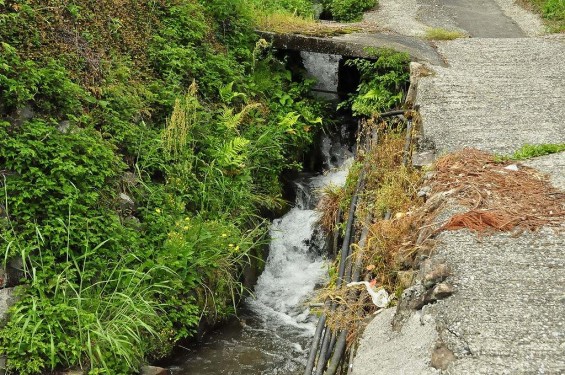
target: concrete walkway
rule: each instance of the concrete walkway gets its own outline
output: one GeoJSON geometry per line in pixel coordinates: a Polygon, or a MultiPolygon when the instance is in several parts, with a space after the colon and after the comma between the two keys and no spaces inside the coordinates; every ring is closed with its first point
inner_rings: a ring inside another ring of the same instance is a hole
{"type": "MultiPolygon", "coordinates": [[[[565,231],[545,228],[538,232],[521,234],[505,233],[480,239],[466,230],[442,233],[430,264],[448,264],[451,272],[444,282],[454,287],[455,293],[449,297],[416,310],[404,308],[423,286],[418,282],[403,295],[399,309],[390,309],[376,316],[365,330],[352,369],[353,375],[389,374],[565,374],[565,231]]],[[[370,14],[368,18],[404,35],[420,36],[430,26],[460,29],[477,38],[437,43],[438,51],[449,66],[427,66],[434,73],[419,82],[417,99],[423,119],[424,134],[439,154],[471,147],[499,153],[510,153],[526,143],[565,143],[565,35],[526,37],[539,34],[539,20],[505,0],[444,0],[381,0],[381,10],[370,14]]],[[[565,191],[565,152],[531,160],[525,163],[550,175],[555,186],[565,191]]],[[[443,214],[444,220],[457,207],[447,206],[443,214]]]]}

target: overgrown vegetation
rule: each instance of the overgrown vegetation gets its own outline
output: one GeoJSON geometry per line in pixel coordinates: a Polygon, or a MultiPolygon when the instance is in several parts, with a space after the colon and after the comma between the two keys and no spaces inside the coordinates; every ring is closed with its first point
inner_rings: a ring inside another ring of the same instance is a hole
{"type": "Polygon", "coordinates": [[[340,104],[340,108],[350,108],[353,115],[369,117],[378,115],[381,112],[399,107],[403,102],[409,78],[408,64],[410,59],[408,54],[396,52],[392,50],[383,49],[374,51],[377,60],[358,59],[348,60],[345,65],[356,67],[360,74],[360,83],[355,93],[350,96],[349,99],[340,104]]]}
{"type": "Polygon", "coordinates": [[[531,7],[542,15],[548,26],[550,31],[555,32],[565,32],[565,0],[522,0],[522,3],[526,4],[531,7]]]}
{"type": "MultiPolygon", "coordinates": [[[[17,301],[0,336],[0,351],[7,354],[8,370],[24,375],[78,366],[92,373],[132,373],[146,360],[165,354],[177,340],[191,337],[200,321],[213,322],[233,314],[238,297],[244,292],[241,274],[244,267],[258,258],[265,239],[265,226],[259,213],[281,207],[281,171],[299,167],[302,156],[321,124],[322,105],[308,97],[310,81],[294,80],[290,71],[269,53],[269,44],[253,35],[255,11],[274,12],[274,5],[258,1],[202,0],[115,1],[0,0],[0,184],[3,190],[0,217],[0,235],[6,258],[23,258],[26,276],[17,301]]],[[[312,10],[308,1],[277,1],[276,10],[306,15],[312,10]]]]}

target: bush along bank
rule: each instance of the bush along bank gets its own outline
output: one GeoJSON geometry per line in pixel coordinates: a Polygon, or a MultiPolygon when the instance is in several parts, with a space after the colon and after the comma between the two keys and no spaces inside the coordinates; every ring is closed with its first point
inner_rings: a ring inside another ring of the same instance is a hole
{"type": "Polygon", "coordinates": [[[2,192],[0,231],[5,260],[22,259],[23,285],[17,289],[18,301],[10,310],[0,334],[0,352],[7,357],[7,370],[22,375],[78,367],[92,374],[125,374],[135,372],[144,362],[166,355],[177,341],[192,337],[200,321],[215,322],[233,314],[238,298],[244,291],[240,273],[252,259],[260,258],[260,250],[265,241],[266,227],[259,213],[278,208],[282,202],[279,176],[283,170],[299,168],[302,155],[321,126],[322,105],[308,97],[309,81],[294,81],[291,73],[269,53],[268,44],[253,35],[253,3],[232,0],[82,1],[0,0],[0,185],[2,192]]]}

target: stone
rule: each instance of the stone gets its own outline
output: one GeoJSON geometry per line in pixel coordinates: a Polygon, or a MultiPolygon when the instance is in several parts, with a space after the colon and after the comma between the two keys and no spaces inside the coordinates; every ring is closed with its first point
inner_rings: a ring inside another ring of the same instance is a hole
{"type": "Polygon", "coordinates": [[[6,267],[0,269],[0,289],[5,288],[13,287],[19,285],[21,280],[24,276],[22,259],[19,257],[14,257],[8,261],[6,267]]]}
{"type": "Polygon", "coordinates": [[[34,117],[35,117],[35,112],[32,107],[31,105],[26,105],[25,107],[21,108],[18,109],[12,119],[12,124],[15,126],[19,126],[26,122],[34,117]]]}
{"type": "Polygon", "coordinates": [[[4,268],[0,268],[0,289],[4,288],[6,286],[7,282],[7,276],[6,269],[4,268]]]}
{"type": "Polygon", "coordinates": [[[121,206],[125,208],[129,208],[131,209],[135,208],[135,203],[133,199],[126,194],[125,193],[121,193],[119,194],[120,202],[121,206]]]}
{"type": "Polygon", "coordinates": [[[420,168],[424,168],[424,167],[428,168],[432,166],[436,158],[436,154],[435,151],[431,150],[426,150],[428,151],[417,152],[419,153],[414,153],[412,157],[412,163],[414,167],[420,168]]]}
{"type": "Polygon", "coordinates": [[[403,289],[409,288],[412,284],[415,277],[416,272],[414,271],[399,271],[397,275],[398,280],[400,285],[403,289]]]}
{"type": "Polygon", "coordinates": [[[8,310],[15,302],[15,298],[13,295],[14,288],[3,288],[5,289],[0,289],[0,325],[2,325],[2,323],[5,319],[7,315],[8,310]]]}
{"type": "Polygon", "coordinates": [[[417,195],[418,197],[422,197],[427,198],[431,191],[431,186],[424,186],[418,191],[417,195]]]}
{"type": "Polygon", "coordinates": [[[431,367],[441,370],[447,370],[449,364],[456,360],[455,354],[444,345],[440,343],[440,345],[436,347],[432,353],[431,360],[431,367]]]}
{"type": "Polygon", "coordinates": [[[451,295],[455,292],[455,288],[451,285],[446,283],[442,283],[436,285],[433,289],[429,289],[426,293],[421,295],[414,299],[411,305],[415,310],[420,310],[425,306],[432,303],[445,298],[451,295]]]}
{"type": "Polygon", "coordinates": [[[167,375],[170,373],[167,369],[159,367],[153,366],[151,366],[147,365],[149,366],[144,366],[141,368],[140,375],[167,375]]]}
{"type": "Polygon", "coordinates": [[[436,284],[445,280],[451,273],[451,268],[445,263],[436,259],[429,259],[423,262],[420,270],[422,277],[422,282],[425,288],[429,288],[436,284]]]}
{"type": "Polygon", "coordinates": [[[446,283],[441,283],[436,285],[432,291],[431,298],[431,299],[435,301],[440,300],[446,298],[450,296],[455,292],[455,288],[450,284],[446,283]]]}
{"type": "Polygon", "coordinates": [[[66,134],[69,132],[71,124],[70,125],[70,121],[66,120],[62,121],[61,121],[58,126],[58,131],[59,131],[64,134],[66,134]]]}

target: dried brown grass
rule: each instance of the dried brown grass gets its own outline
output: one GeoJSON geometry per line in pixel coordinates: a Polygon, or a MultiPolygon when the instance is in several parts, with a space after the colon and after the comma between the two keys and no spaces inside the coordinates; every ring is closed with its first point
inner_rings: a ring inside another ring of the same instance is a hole
{"type": "Polygon", "coordinates": [[[454,230],[465,228],[478,232],[501,231],[510,231],[517,228],[535,230],[543,226],[559,226],[565,221],[565,193],[553,187],[546,176],[529,167],[519,165],[517,171],[505,168],[513,162],[497,162],[492,154],[474,149],[467,149],[442,157],[436,164],[436,171],[431,184],[432,192],[454,190],[453,196],[459,203],[470,210],[466,212],[455,215],[438,230],[454,230]]]}
{"type": "Polygon", "coordinates": [[[326,233],[331,233],[336,227],[341,202],[345,194],[345,189],[340,187],[330,186],[322,191],[322,196],[316,208],[321,214],[319,224],[322,230],[326,233]]]}
{"type": "MultiPolygon", "coordinates": [[[[376,279],[376,287],[383,287],[390,293],[401,293],[397,272],[407,268],[416,252],[416,235],[424,217],[416,209],[424,203],[416,196],[422,177],[421,171],[416,170],[410,166],[406,167],[402,163],[405,138],[402,132],[391,129],[386,122],[370,121],[364,124],[363,134],[370,134],[377,130],[379,137],[378,144],[373,144],[369,151],[363,150],[358,151],[358,161],[362,163],[366,183],[356,212],[358,234],[364,225],[368,226],[368,235],[366,243],[362,248],[357,244],[353,245],[352,263],[360,256],[362,260],[361,279],[368,280],[376,279]],[[388,211],[391,215],[391,219],[383,219],[388,211]],[[368,216],[374,219],[367,223],[368,216]]],[[[327,325],[334,331],[347,328],[352,341],[362,330],[366,316],[377,310],[369,295],[363,288],[355,289],[343,287],[337,289],[334,282],[327,287],[320,292],[319,301],[332,301],[333,309],[323,308],[327,318],[327,325]]],[[[341,197],[343,210],[343,201],[349,202],[351,191],[346,186],[341,197]]],[[[330,207],[335,213],[337,205],[333,202],[323,204],[326,209],[330,207]]],[[[359,174],[354,171],[352,177],[355,182],[359,174]]],[[[328,224],[335,217],[328,214],[328,224]]],[[[358,144],[366,144],[362,138],[358,144]]],[[[350,186],[356,185],[350,182],[350,186]]]]}
{"type": "Polygon", "coordinates": [[[286,13],[274,13],[270,14],[261,14],[256,18],[257,28],[263,31],[268,31],[283,34],[297,34],[311,36],[326,37],[352,33],[361,30],[361,28],[349,25],[345,25],[319,22],[313,19],[306,19],[286,13]]]}

